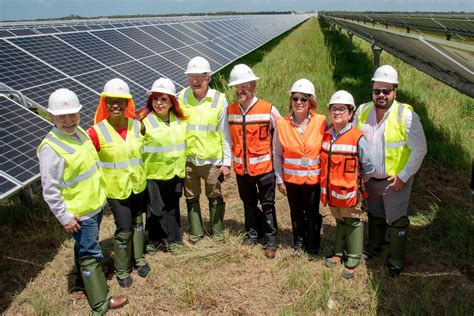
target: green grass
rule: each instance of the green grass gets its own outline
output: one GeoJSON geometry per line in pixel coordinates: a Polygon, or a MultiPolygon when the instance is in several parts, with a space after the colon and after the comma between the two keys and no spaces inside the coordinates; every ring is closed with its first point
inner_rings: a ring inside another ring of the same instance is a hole
{"type": "MultiPolygon", "coordinates": [[[[346,281],[341,277],[342,265],[331,269],[324,268],[322,257],[315,261],[291,255],[291,225],[287,200],[278,193],[276,199],[280,246],[275,260],[270,261],[264,258],[261,244],[251,249],[241,246],[243,231],[243,210],[234,179],[224,184],[226,207],[224,245],[215,245],[208,236],[194,246],[187,245],[177,251],[177,256],[160,252],[146,255],[154,271],[146,281],[133,273],[134,285],[128,290],[120,289],[113,278],[108,282],[112,293],[128,295],[130,302],[122,311],[125,315],[149,312],[155,314],[279,314],[283,315],[332,314],[340,315],[351,314],[472,314],[474,291],[472,284],[474,220],[468,185],[473,144],[473,100],[383,52],[382,62],[391,64],[401,73],[398,100],[412,104],[420,116],[427,136],[429,151],[426,161],[416,178],[411,200],[409,243],[406,269],[399,279],[390,279],[385,274],[385,256],[362,263],[354,280],[346,281]]],[[[1,311],[11,314],[87,314],[87,301],[82,293],[69,293],[72,253],[70,237],[63,233],[59,225],[40,202],[29,208],[16,201],[3,201],[0,210],[0,249],[6,249],[0,265],[1,311]]],[[[355,38],[353,50],[349,52],[347,35],[319,25],[317,19],[312,19],[234,63],[247,63],[260,78],[257,85],[257,95],[270,101],[285,115],[289,102],[289,90],[296,79],[307,78],[315,84],[318,98],[318,112],[327,114],[326,104],[333,92],[339,89],[349,90],[360,104],[370,98],[372,67],[372,54],[368,43],[355,38]]],[[[334,220],[327,215],[324,219],[321,256],[331,252],[334,234],[334,220]]],[[[234,92],[226,86],[232,64],[215,75],[213,85],[227,94],[230,101],[234,100],[234,92]]],[[[112,216],[107,214],[101,227],[101,240],[106,249],[110,247],[114,226],[112,216]]],[[[202,198],[203,220],[208,222],[207,201],[202,198]]],[[[182,200],[183,231],[187,228],[185,207],[182,200]]]]}

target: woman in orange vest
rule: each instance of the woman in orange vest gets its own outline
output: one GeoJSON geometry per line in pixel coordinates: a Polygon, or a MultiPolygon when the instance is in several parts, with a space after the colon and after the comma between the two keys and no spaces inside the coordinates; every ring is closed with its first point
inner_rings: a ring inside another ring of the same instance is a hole
{"type": "Polygon", "coordinates": [[[322,141],[326,125],[326,116],[315,113],[317,105],[314,85],[306,79],[300,79],[292,85],[289,109],[290,113],[285,119],[277,120],[277,129],[273,140],[274,148],[274,165],[278,189],[283,195],[287,196],[290,208],[294,242],[293,247],[295,255],[300,255],[305,250],[312,259],[318,253],[320,244],[320,234],[322,218],[319,212],[320,182],[320,153],[322,141]]]}
{"type": "Polygon", "coordinates": [[[345,279],[354,278],[355,267],[359,264],[363,248],[363,223],[360,218],[362,211],[356,207],[358,200],[358,193],[359,187],[364,195],[361,173],[370,174],[375,170],[372,164],[370,148],[362,132],[352,126],[350,122],[355,110],[355,104],[352,95],[344,90],[340,90],[333,94],[328,104],[332,126],[324,135],[321,153],[321,200],[323,204],[329,206],[332,214],[336,219],[335,253],[325,259],[325,266],[333,267],[340,263],[344,262],[345,267],[342,274],[345,279]]]}

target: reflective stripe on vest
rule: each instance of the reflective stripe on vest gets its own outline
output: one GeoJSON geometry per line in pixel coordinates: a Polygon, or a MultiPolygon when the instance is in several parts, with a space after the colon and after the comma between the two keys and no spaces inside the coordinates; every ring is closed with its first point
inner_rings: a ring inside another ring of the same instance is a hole
{"type": "Polygon", "coordinates": [[[145,189],[146,185],[146,178],[141,157],[142,151],[142,139],[139,130],[139,122],[128,118],[127,135],[125,141],[110,124],[106,119],[93,126],[98,136],[100,144],[99,158],[100,158],[99,166],[102,170],[106,184],[107,197],[115,199],[125,199],[129,197],[132,192],[139,193],[145,189]]]}
{"type": "Polygon", "coordinates": [[[144,144],[142,157],[144,161],[144,167],[147,179],[164,180],[172,179],[176,176],[184,179],[185,173],[185,166],[186,162],[185,153],[186,146],[185,142],[186,136],[186,122],[179,119],[170,110],[168,125],[164,122],[153,112],[147,115],[143,122],[146,128],[146,134],[144,138],[144,144]]]}
{"type": "Polygon", "coordinates": [[[178,97],[179,102],[187,118],[186,147],[186,156],[206,160],[219,160],[223,158],[222,138],[222,134],[219,128],[219,121],[225,98],[222,93],[212,89],[209,90],[205,98],[200,102],[197,101],[192,93],[192,89],[188,87],[181,91],[178,97]]]}
{"type": "Polygon", "coordinates": [[[302,137],[291,120],[291,115],[277,122],[278,130],[278,140],[282,149],[282,160],[283,180],[290,183],[302,185],[303,184],[308,184],[312,185],[320,182],[319,178],[320,172],[320,152],[325,126],[325,116],[310,112],[310,121],[302,137]]]}
{"type": "Polygon", "coordinates": [[[228,108],[228,116],[230,133],[232,140],[232,147],[234,172],[239,175],[249,174],[253,176],[271,172],[273,169],[271,147],[271,114],[272,106],[269,102],[260,99],[243,115],[238,102],[231,104],[228,108]]]}
{"type": "Polygon", "coordinates": [[[95,211],[104,205],[106,199],[105,184],[101,174],[97,168],[98,157],[95,148],[85,132],[82,128],[78,127],[77,132],[79,136],[80,140],[58,133],[54,129],[47,135],[38,148],[38,154],[44,145],[51,147],[64,161],[64,169],[60,179],[58,179],[60,193],[63,199],[68,213],[77,216],[83,216],[95,211]]]}
{"type": "Polygon", "coordinates": [[[359,140],[362,134],[358,129],[351,127],[336,139],[329,133],[325,134],[323,139],[321,155],[321,202],[325,205],[348,208],[356,206],[358,201],[357,197],[359,172],[358,145],[359,140]]]}
{"type": "MultiPolygon", "coordinates": [[[[392,108],[386,120],[384,133],[385,157],[385,171],[388,176],[393,176],[399,174],[406,164],[411,151],[408,147],[406,142],[407,138],[407,132],[405,124],[405,115],[406,111],[413,111],[413,108],[409,105],[394,101],[392,108]]],[[[358,128],[363,131],[363,126],[366,122],[374,106],[373,102],[368,102],[370,103],[363,104],[358,117],[358,128]]]]}

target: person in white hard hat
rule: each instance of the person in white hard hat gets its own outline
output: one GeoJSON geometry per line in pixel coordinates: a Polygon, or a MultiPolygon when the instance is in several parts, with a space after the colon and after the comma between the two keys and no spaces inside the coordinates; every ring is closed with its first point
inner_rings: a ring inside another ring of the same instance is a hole
{"type": "Polygon", "coordinates": [[[80,275],[77,283],[83,283],[90,307],[94,313],[103,314],[109,309],[119,308],[128,302],[126,298],[122,296],[111,297],[101,265],[103,257],[99,242],[99,230],[106,201],[106,196],[104,180],[96,165],[99,159],[93,145],[86,132],[79,126],[81,105],[76,94],[67,89],[58,89],[49,96],[48,111],[52,117],[54,127],[40,144],[37,151],[39,160],[43,197],[50,209],[67,233],[72,234],[75,241],[74,250],[75,265],[80,275]]]}
{"type": "Polygon", "coordinates": [[[276,122],[281,117],[278,111],[270,102],[255,97],[256,81],[258,80],[251,68],[243,64],[238,64],[231,70],[229,86],[234,87],[237,101],[229,106],[227,111],[231,135],[233,159],[233,167],[236,174],[239,194],[244,206],[246,237],[243,245],[254,246],[258,241],[259,237],[264,237],[264,253],[267,258],[271,259],[275,258],[277,246],[277,221],[274,203],[275,197],[275,179],[272,160],[272,146],[271,141],[276,122]],[[257,206],[260,201],[261,209],[257,206]]]}
{"type": "Polygon", "coordinates": [[[229,134],[226,114],[227,102],[225,95],[209,87],[211,79],[211,69],[208,61],[202,57],[196,56],[189,61],[186,72],[189,85],[178,94],[179,103],[183,108],[185,114],[188,118],[186,137],[186,161],[185,193],[190,229],[188,241],[193,244],[199,241],[204,235],[204,229],[202,221],[199,199],[201,192],[201,179],[204,180],[206,197],[208,197],[212,239],[219,243],[224,242],[223,222],[225,206],[221,189],[221,182],[229,178],[230,174],[231,154],[229,144],[229,134]]]}
{"type": "Polygon", "coordinates": [[[322,144],[321,157],[321,201],[324,206],[328,205],[332,214],[336,220],[336,231],[334,253],[325,259],[325,266],[332,267],[344,262],[345,268],[341,275],[346,279],[354,278],[355,270],[362,256],[364,227],[361,218],[362,210],[356,207],[360,201],[358,191],[364,192],[362,176],[366,177],[375,170],[372,161],[370,147],[366,139],[359,130],[352,126],[350,122],[355,110],[355,105],[353,96],[345,90],[339,90],[332,95],[328,104],[332,126],[325,133],[322,144]]]}
{"type": "Polygon", "coordinates": [[[153,250],[162,243],[168,251],[174,251],[176,245],[181,242],[181,233],[179,200],[182,194],[182,190],[185,173],[186,158],[185,153],[186,127],[187,125],[186,118],[176,98],[176,89],[174,83],[169,78],[160,78],[153,83],[145,108],[149,114],[142,120],[147,130],[144,139],[143,160],[147,181],[148,200],[147,205],[147,229],[150,242],[147,250],[153,250]]]}
{"type": "Polygon", "coordinates": [[[319,161],[322,140],[326,126],[326,116],[316,113],[317,107],[317,101],[314,85],[306,78],[295,81],[290,91],[289,104],[289,115],[284,119],[277,121],[277,128],[273,142],[276,180],[279,191],[288,198],[293,232],[293,243],[294,255],[300,255],[306,252],[311,260],[315,258],[319,250],[320,244],[320,236],[322,217],[319,212],[320,192],[320,165],[319,161]]]}
{"type": "Polygon", "coordinates": [[[145,278],[151,270],[144,257],[144,238],[142,212],[144,211],[144,193],[146,186],[146,178],[142,161],[143,136],[141,134],[140,122],[135,120],[135,108],[128,85],[122,79],[114,78],[105,84],[95,116],[95,124],[89,131],[89,135],[98,153],[100,161],[99,165],[104,175],[107,198],[114,217],[116,228],[114,235],[114,262],[118,284],[122,287],[127,288],[131,286],[133,281],[130,274],[132,262],[137,269],[138,275],[145,278]]]}
{"type": "Polygon", "coordinates": [[[369,218],[368,223],[369,240],[367,253],[369,258],[380,254],[385,243],[385,236],[387,232],[389,241],[388,270],[389,276],[397,277],[404,268],[404,259],[407,243],[407,230],[410,223],[407,212],[413,177],[420,167],[427,150],[425,135],[419,118],[410,105],[402,103],[396,100],[398,84],[398,75],[395,69],[389,65],[384,65],[376,69],[373,78],[372,101],[359,106],[354,117],[353,125],[362,131],[372,146],[374,159],[375,171],[366,185],[369,197],[367,202],[369,218]]]}

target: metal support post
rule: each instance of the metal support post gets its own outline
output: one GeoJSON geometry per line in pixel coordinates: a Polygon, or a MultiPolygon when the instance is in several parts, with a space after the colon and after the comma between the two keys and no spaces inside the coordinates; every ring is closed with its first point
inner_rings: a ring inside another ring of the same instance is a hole
{"type": "Polygon", "coordinates": [[[374,68],[373,70],[377,69],[380,65],[380,57],[382,50],[381,48],[377,47],[373,44],[371,48],[372,48],[373,53],[374,57],[374,68]]]}

